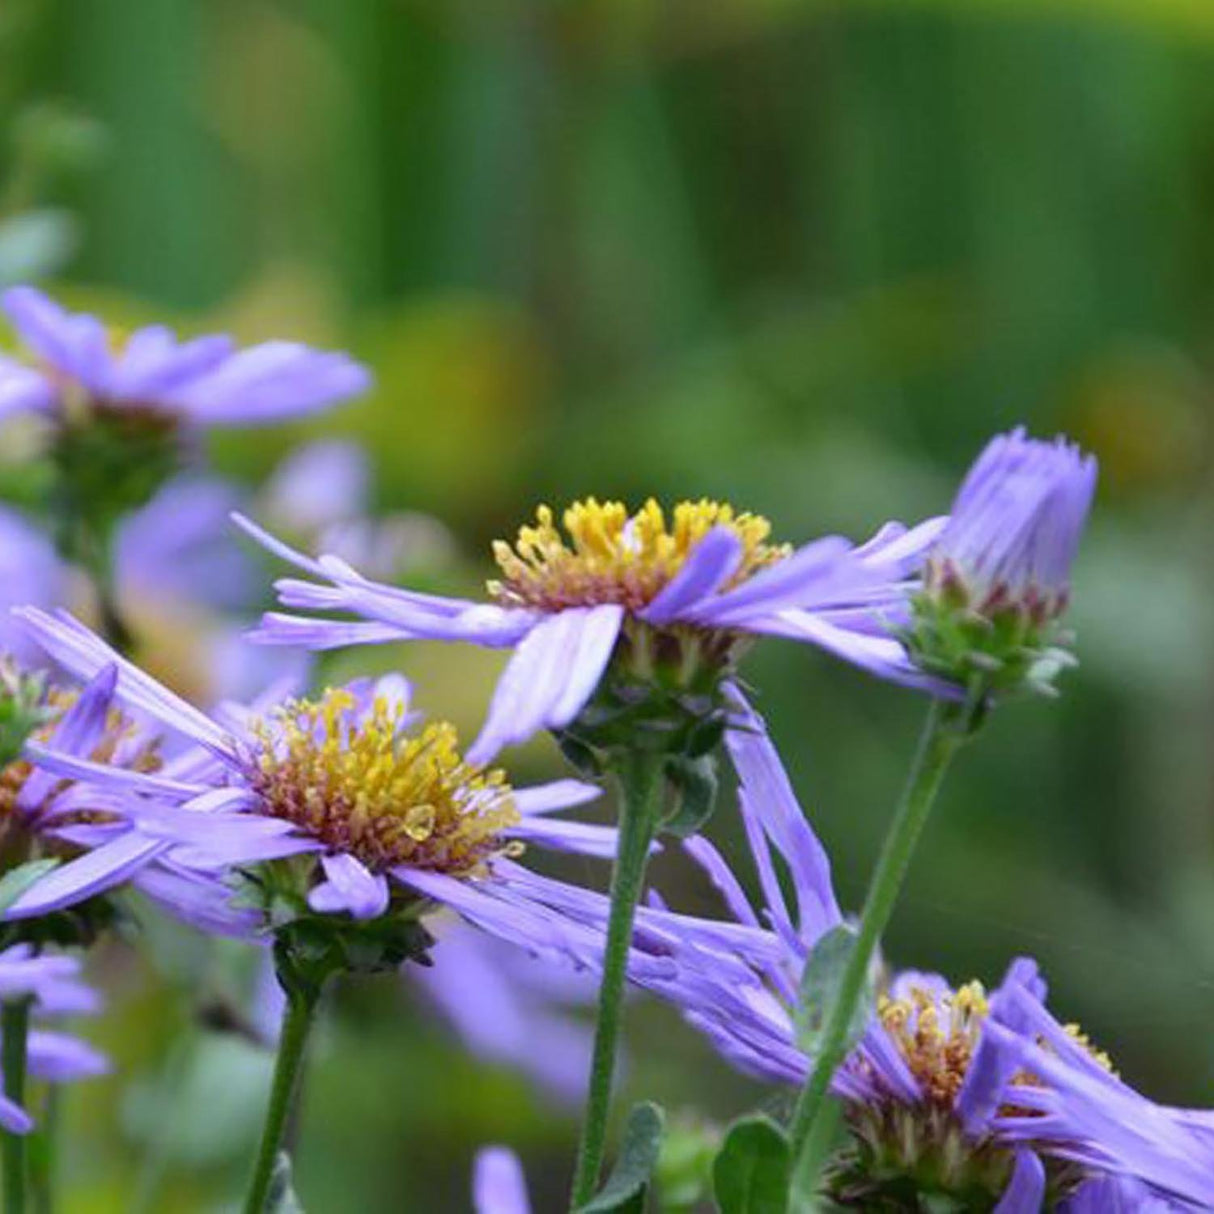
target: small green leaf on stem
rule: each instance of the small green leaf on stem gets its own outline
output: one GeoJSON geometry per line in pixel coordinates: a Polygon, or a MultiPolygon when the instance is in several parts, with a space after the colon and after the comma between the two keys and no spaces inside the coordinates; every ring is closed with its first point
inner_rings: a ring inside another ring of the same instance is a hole
{"type": "MultiPolygon", "coordinates": [[[[798,1045],[812,1058],[818,1053],[830,1011],[838,997],[844,974],[858,938],[853,928],[840,924],[823,935],[812,948],[801,977],[798,1005],[795,1015],[798,1045]]],[[[861,998],[857,1004],[847,1031],[845,1051],[850,1051],[862,1036],[872,1013],[875,1000],[874,983],[870,974],[861,998]]]]}
{"type": "Polygon", "coordinates": [[[658,1160],[665,1120],[663,1110],[654,1103],[646,1102],[634,1106],[628,1117],[618,1158],[603,1188],[588,1202],[579,1208],[578,1214],[638,1214],[643,1208],[644,1196],[658,1160]]]}
{"type": "Polygon", "coordinates": [[[787,1204],[791,1160],[789,1144],[782,1130],[770,1119],[760,1114],[738,1120],[730,1129],[713,1166],[714,1191],[720,1214],[784,1214],[787,1204]]]}
{"type": "Polygon", "coordinates": [[[719,785],[714,755],[708,754],[696,758],[678,757],[669,759],[666,766],[666,777],[678,793],[677,808],[662,822],[662,831],[680,838],[686,838],[698,832],[710,817],[714,808],[719,785]]]}

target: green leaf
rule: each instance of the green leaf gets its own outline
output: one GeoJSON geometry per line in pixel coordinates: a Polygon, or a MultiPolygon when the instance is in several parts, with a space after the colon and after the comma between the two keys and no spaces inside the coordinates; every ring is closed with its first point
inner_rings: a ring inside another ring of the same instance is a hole
{"type": "Polygon", "coordinates": [[[686,838],[698,832],[712,814],[719,786],[714,755],[705,755],[697,759],[672,759],[667,763],[666,776],[679,793],[678,806],[662,825],[662,830],[679,838],[686,838]]]}
{"type": "Polygon", "coordinates": [[[280,1152],[277,1157],[266,1198],[265,1214],[306,1214],[294,1191],[290,1158],[286,1152],[280,1152]]]}
{"type": "MultiPolygon", "coordinates": [[[[798,1006],[795,1015],[798,1045],[811,1057],[817,1054],[828,1016],[837,998],[844,974],[855,946],[856,936],[852,927],[840,924],[820,937],[810,953],[801,977],[798,1006]]],[[[845,1047],[850,1051],[863,1034],[873,1010],[875,999],[874,981],[870,972],[848,1028],[845,1047]]]]}
{"type": "Polygon", "coordinates": [[[787,1206],[790,1169],[790,1148],[782,1130],[766,1116],[756,1115],[737,1121],[730,1129],[713,1166],[714,1192],[721,1214],[784,1214],[787,1206]]]}
{"type": "Polygon", "coordinates": [[[30,887],[60,864],[60,860],[53,858],[46,858],[25,863],[10,871],[0,880],[0,914],[6,912],[30,887]]]}
{"type": "Polygon", "coordinates": [[[626,1122],[621,1148],[613,1170],[599,1193],[578,1210],[578,1214],[639,1214],[643,1210],[645,1194],[659,1156],[665,1118],[662,1108],[653,1103],[644,1101],[632,1109],[626,1122]]]}

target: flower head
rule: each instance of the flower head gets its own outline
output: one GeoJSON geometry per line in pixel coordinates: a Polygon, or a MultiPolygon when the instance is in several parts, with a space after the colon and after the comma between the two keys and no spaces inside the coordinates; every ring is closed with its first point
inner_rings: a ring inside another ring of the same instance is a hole
{"type": "MultiPolygon", "coordinates": [[[[33,636],[61,663],[84,679],[113,666],[116,698],[189,742],[174,773],[136,773],[43,747],[34,756],[45,772],[84,781],[134,832],[159,850],[157,864],[174,872],[225,875],[268,934],[321,934],[354,968],[375,968],[422,956],[433,941],[420,922],[442,903],[473,923],[537,953],[592,966],[601,953],[601,933],[586,927],[564,907],[606,901],[600,896],[555,883],[545,895],[531,888],[515,858],[524,843],[610,858],[616,845],[613,829],[551,818],[552,811],[581,804],[599,795],[594,786],[566,779],[532,788],[509,788],[502,774],[461,757],[450,725],[421,723],[409,707],[409,687],[399,677],[357,682],[305,701],[275,689],[252,708],[226,705],[212,717],[185,703],[64,613],[54,617],[31,609],[22,613],[33,636]]],[[[43,904],[41,882],[24,896],[27,912],[43,904]]],[[[57,872],[61,885],[73,878],[71,862],[57,872]]]]}
{"type": "MultiPolygon", "coordinates": [[[[991,993],[974,981],[955,988],[937,975],[904,971],[888,983],[862,1036],[832,1080],[850,1131],[846,1146],[832,1162],[826,1181],[835,1200],[875,1209],[910,1192],[934,1192],[973,1207],[1032,1211],[1076,1193],[1085,1181],[1108,1174],[1128,1175],[1161,1197],[1198,1204],[1211,1196],[1214,1124],[1209,1113],[1162,1109],[1136,1093],[1113,1073],[1110,1062],[1073,1026],[1062,1025],[1045,1007],[1046,988],[1033,961],[1020,958],[991,993]]],[[[800,1085],[811,1070],[812,1037],[797,1029],[800,975],[816,943],[843,922],[832,888],[828,860],[801,811],[760,718],[740,702],[727,741],[739,778],[742,815],[765,903],[759,911],[752,906],[735,875],[705,839],[690,840],[686,847],[722,894],[733,920],[729,924],[652,910],[641,925],[651,948],[668,950],[674,966],[645,985],[676,1004],[733,1064],[764,1079],[800,1085]]]]}
{"type": "Polygon", "coordinates": [[[488,584],[489,603],[414,592],[370,581],[334,555],[311,560],[239,518],[249,535],[317,580],[284,579],[277,586],[282,604],[307,611],[346,611],[360,618],[350,621],[270,613],[253,637],[263,642],[320,648],[408,639],[463,641],[515,650],[494,694],[487,722],[468,755],[483,763],[503,747],[546,727],[587,745],[609,749],[624,737],[663,747],[669,753],[697,753],[724,721],[721,689],[748,637],[772,634],[813,642],[886,677],[923,684],[899,642],[884,631],[884,619],[904,618],[915,566],[942,524],[936,519],[911,531],[892,523],[861,548],[833,536],[795,550],[771,542],[767,520],[712,501],[683,502],[668,515],[652,500],[634,513],[620,503],[586,499],[564,511],[562,533],[549,509],[540,508],[535,524],[521,528],[515,543],[494,545],[501,576],[488,584]]]}
{"type": "Polygon", "coordinates": [[[1041,686],[1066,655],[1056,648],[1056,623],[1069,602],[1071,569],[1094,493],[1097,473],[1096,460],[1061,438],[1050,442],[1028,438],[1022,428],[991,440],[968,474],[956,498],[947,523],[926,557],[922,590],[914,598],[913,621],[904,633],[911,653],[924,669],[967,686],[977,679],[990,691],[1006,691],[1036,680],[1041,686]]]}
{"type": "Polygon", "coordinates": [[[119,336],[91,315],[69,313],[33,287],[15,287],[4,293],[3,307],[34,363],[24,364],[8,358],[0,359],[0,413],[34,411],[67,421],[89,415],[110,419],[124,427],[239,425],[261,424],[309,413],[364,391],[370,382],[366,371],[344,355],[316,351],[297,343],[277,341],[238,350],[228,336],[212,335],[181,342],[164,326],[150,326],[119,336]]]}

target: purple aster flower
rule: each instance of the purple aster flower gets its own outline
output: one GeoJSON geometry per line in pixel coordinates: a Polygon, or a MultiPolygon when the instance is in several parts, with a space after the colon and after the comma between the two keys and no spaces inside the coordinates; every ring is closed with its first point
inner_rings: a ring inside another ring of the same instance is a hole
{"type": "Polygon", "coordinates": [[[531,1214],[531,1206],[524,1174],[517,1156],[507,1148],[499,1146],[485,1147],[478,1153],[474,1164],[473,1185],[473,1214],[531,1214]]]}
{"type": "MultiPolygon", "coordinates": [[[[551,881],[552,893],[537,892],[517,876],[527,871],[511,859],[529,844],[603,858],[613,856],[617,833],[609,828],[555,818],[553,812],[597,797],[596,787],[569,779],[525,789],[511,789],[501,771],[472,764],[459,754],[453,727],[441,721],[421,725],[408,704],[408,686],[397,676],[330,689],[316,700],[289,700],[262,712],[226,705],[211,716],[185,703],[65,613],[54,616],[32,609],[21,613],[33,635],[55,659],[80,678],[97,678],[113,667],[118,701],[194,743],[172,773],[134,771],[42,745],[31,752],[45,774],[88,782],[92,795],[125,820],[163,862],[179,870],[244,876],[268,931],[288,917],[338,917],[360,923],[402,911],[409,919],[444,904],[478,927],[541,955],[593,966],[601,954],[601,934],[565,912],[565,903],[604,902],[601,896],[551,881]]],[[[51,910],[92,879],[87,856],[62,866],[27,891],[17,905],[26,914],[51,910]]],[[[637,954],[634,964],[653,973],[669,963],[637,954]]]]}
{"type": "Polygon", "coordinates": [[[937,519],[910,530],[891,523],[861,548],[834,536],[795,550],[770,543],[768,521],[712,502],[680,502],[668,521],[655,501],[631,516],[622,504],[587,499],[564,511],[565,539],[546,506],[538,511],[536,525],[523,527],[514,546],[498,542],[494,552],[503,576],[489,584],[490,603],[424,594],[370,581],[334,555],[311,559],[280,543],[246,520],[237,519],[252,537],[317,580],[284,579],[277,584],[281,604],[306,611],[344,611],[360,618],[349,621],[270,613],[254,637],[266,643],[322,648],[413,639],[460,641],[515,650],[493,697],[487,722],[468,754],[479,763],[543,728],[565,730],[584,712],[614,660],[621,678],[597,717],[631,725],[639,688],[661,681],[693,730],[702,723],[702,699],[712,700],[746,636],[770,634],[813,642],[887,678],[923,684],[900,643],[884,632],[882,622],[903,619],[912,572],[944,523],[937,519]]]}
{"type": "MultiPolygon", "coordinates": [[[[1123,1084],[1075,1028],[1062,1026],[1045,1008],[1045,986],[1033,961],[1014,961],[1000,986],[989,996],[977,982],[954,988],[937,975],[903,971],[889,983],[863,1036],[833,1079],[833,1093],[843,1102],[851,1139],[827,1175],[830,1191],[845,1204],[875,1202],[912,1182],[970,1200],[988,1200],[1005,1214],[1034,1212],[1079,1190],[1084,1181],[1111,1173],[1147,1186],[1153,1196],[1200,1208],[1214,1196],[1214,1113],[1161,1109],[1123,1084]]],[[[800,1086],[812,1067],[795,1028],[799,982],[814,944],[843,922],[830,880],[829,862],[797,802],[760,717],[741,706],[726,739],[738,776],[742,818],[758,874],[764,906],[755,910],[730,868],[706,840],[694,838],[685,846],[719,890],[733,919],[733,940],[722,933],[723,924],[652,910],[639,929],[653,951],[669,951],[673,967],[642,984],[677,1003],[733,1065],[765,1080],[800,1086]],[[749,968],[750,978],[738,976],[737,961],[749,968]]]]}
{"type": "Polygon", "coordinates": [[[397,577],[408,569],[437,567],[449,562],[457,549],[452,535],[437,518],[417,512],[395,512],[379,517],[370,517],[371,471],[366,451],[357,443],[340,440],[322,440],[296,448],[276,469],[260,496],[258,512],[276,531],[309,548],[326,552],[361,569],[366,576],[383,580],[397,577]]]}
{"type": "MultiPolygon", "coordinates": [[[[15,945],[0,952],[0,1000],[31,999],[33,1012],[38,1015],[87,1014],[99,1010],[100,1001],[92,990],[79,980],[79,961],[62,955],[37,955],[29,945],[15,945]]],[[[28,1034],[27,1065],[30,1076],[54,1083],[69,1082],[106,1073],[110,1067],[104,1056],[77,1038],[64,1034],[36,1028],[28,1034]]],[[[32,1120],[24,1109],[4,1096],[0,1096],[0,1127],[12,1133],[25,1134],[33,1128],[32,1120]]]]}
{"type": "Polygon", "coordinates": [[[274,341],[238,350],[228,336],[212,335],[182,342],[163,326],[148,326],[117,340],[103,322],[89,315],[69,313],[33,287],[15,287],[4,293],[2,306],[34,362],[31,367],[7,358],[0,360],[0,412],[34,411],[58,418],[83,407],[104,414],[150,415],[193,426],[256,425],[308,414],[365,391],[370,381],[366,370],[342,354],[317,351],[298,343],[274,341]]]}
{"type": "MultiPolygon", "coordinates": [[[[155,740],[114,707],[115,669],[101,668],[79,694],[43,683],[38,715],[42,719],[26,743],[24,756],[6,766],[0,779],[0,813],[6,850],[25,859],[51,858],[65,861],[20,895],[3,914],[5,920],[23,919],[61,909],[99,894],[128,879],[148,860],[149,842],[132,835],[124,819],[109,812],[107,799],[86,788],[32,765],[44,745],[80,760],[104,763],[126,774],[150,773],[162,767],[155,740]]],[[[165,768],[160,778],[170,778],[173,770],[165,768]]]]}
{"type": "Polygon", "coordinates": [[[1071,660],[1065,650],[1054,647],[1063,640],[1055,628],[1069,601],[1071,569],[1095,491],[1097,461],[1061,438],[1051,442],[1028,438],[1022,428],[992,439],[966,476],[944,529],[927,553],[922,591],[915,595],[913,622],[904,632],[909,650],[924,670],[969,686],[976,679],[989,691],[1007,691],[1026,684],[1047,691],[1054,672],[1071,660]]]}

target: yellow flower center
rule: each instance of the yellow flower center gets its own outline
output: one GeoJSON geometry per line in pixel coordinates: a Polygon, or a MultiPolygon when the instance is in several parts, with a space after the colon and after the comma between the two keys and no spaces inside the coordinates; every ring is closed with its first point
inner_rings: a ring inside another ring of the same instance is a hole
{"type": "Polygon", "coordinates": [[[729,505],[707,500],[677,503],[669,520],[653,498],[632,516],[621,502],[577,501],[563,513],[563,536],[549,507],[538,507],[535,525],[521,527],[514,545],[498,540],[492,549],[503,578],[489,582],[489,592],[505,605],[531,607],[554,611],[570,607],[617,603],[636,611],[646,606],[679,571],[696,545],[715,527],[730,528],[742,544],[742,558],[727,586],[734,586],[790,554],[790,546],[768,544],[771,525],[763,516],[736,512],[729,505]]]}
{"type": "MultiPolygon", "coordinates": [[[[982,983],[972,981],[957,989],[938,996],[921,987],[912,987],[907,996],[899,999],[882,997],[878,1005],[879,1018],[930,1102],[951,1108],[963,1084],[989,1010],[989,1004],[982,983]]],[[[1108,1055],[1094,1047],[1077,1024],[1067,1024],[1064,1030],[1106,1070],[1114,1071],[1108,1055]]],[[[1041,1080],[1031,1072],[1021,1070],[1011,1078],[1011,1084],[1040,1087],[1041,1080]]]]}
{"type": "Polygon", "coordinates": [[[982,984],[974,981],[938,997],[922,987],[913,987],[905,998],[897,999],[883,997],[879,1002],[878,1013],[882,1023],[929,1100],[950,1107],[965,1079],[989,1007],[982,984]]]}
{"type": "Polygon", "coordinates": [[[516,853],[521,847],[501,839],[500,832],[521,820],[502,770],[471,767],[459,754],[455,727],[445,722],[431,722],[415,736],[402,735],[403,704],[378,695],[365,713],[357,714],[355,697],[344,689],[330,689],[318,700],[294,701],[282,707],[271,720],[253,726],[261,745],[252,780],[269,814],[291,821],[335,850],[352,854],[375,871],[401,865],[456,875],[480,873],[493,855],[516,853]]]}

